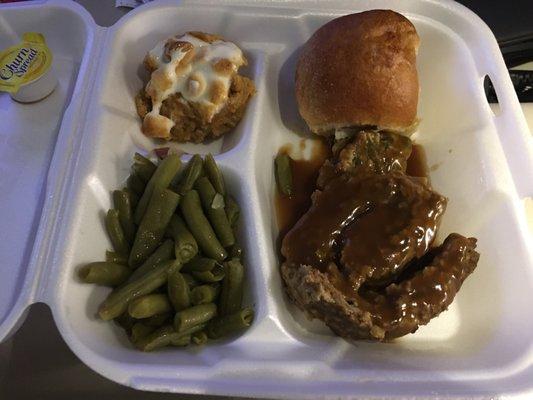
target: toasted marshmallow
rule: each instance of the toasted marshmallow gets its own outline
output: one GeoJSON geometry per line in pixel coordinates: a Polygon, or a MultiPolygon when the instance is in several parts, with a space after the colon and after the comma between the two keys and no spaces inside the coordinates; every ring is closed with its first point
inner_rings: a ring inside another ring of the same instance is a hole
{"type": "Polygon", "coordinates": [[[147,55],[146,63],[155,69],[146,88],[146,92],[152,100],[152,110],[146,115],[143,125],[143,131],[150,136],[169,138],[171,129],[174,125],[173,121],[159,114],[162,104],[169,96],[179,93],[181,102],[195,104],[208,122],[223,108],[227,101],[232,78],[246,61],[241,51],[235,44],[218,38],[209,40],[213,36],[201,33],[190,32],[180,37],[172,37],[158,43],[147,55]]]}

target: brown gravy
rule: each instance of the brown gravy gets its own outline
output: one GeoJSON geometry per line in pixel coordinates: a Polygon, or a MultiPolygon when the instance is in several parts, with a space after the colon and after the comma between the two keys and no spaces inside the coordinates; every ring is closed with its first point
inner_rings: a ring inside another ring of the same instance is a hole
{"type": "Polygon", "coordinates": [[[366,281],[378,282],[384,279],[390,279],[415,255],[425,253],[430,245],[444,209],[446,201],[442,196],[438,195],[399,172],[394,172],[387,175],[370,175],[365,177],[347,176],[340,176],[330,181],[326,189],[316,194],[312,205],[286,235],[283,241],[282,253],[288,261],[297,265],[311,265],[324,271],[332,261],[337,263],[347,277],[354,278],[359,282],[351,282],[356,288],[366,281]]]}
{"type": "MultiPolygon", "coordinates": [[[[412,332],[448,307],[463,281],[475,268],[479,255],[475,251],[475,239],[468,239],[456,234],[450,235],[440,247],[430,250],[447,202],[446,198],[431,190],[425,151],[421,145],[413,145],[410,157],[399,157],[402,163],[398,171],[388,167],[396,161],[383,158],[391,146],[372,147],[374,137],[360,137],[359,148],[351,149],[345,146],[347,162],[355,164],[353,154],[361,156],[356,160],[362,168],[339,173],[331,160],[321,169],[330,152],[324,143],[315,148],[310,160],[295,160],[292,165],[294,195],[288,197],[276,196],[276,208],[280,234],[281,254],[285,261],[283,268],[310,266],[318,269],[327,276],[322,277],[343,295],[348,304],[365,313],[364,322],[360,322],[360,329],[370,329],[368,336],[388,340],[412,332]],[[317,186],[316,181],[319,174],[321,182],[317,186]]],[[[333,317],[329,319],[327,306],[321,317],[332,327],[332,320],[341,332],[346,332],[350,321],[336,321],[349,306],[335,300],[338,307],[333,309],[333,317]]],[[[288,153],[288,147],[279,151],[288,153]]],[[[393,156],[399,152],[390,151],[393,156]]]]}
{"type": "MultiPolygon", "coordinates": [[[[275,203],[277,222],[279,229],[279,238],[283,238],[286,233],[310,207],[311,203],[311,195],[315,189],[319,170],[323,163],[330,155],[330,148],[323,140],[314,140],[311,156],[308,160],[301,159],[292,161],[293,189],[293,194],[289,197],[281,195],[276,189],[275,199],[275,203]]],[[[280,154],[290,154],[290,146],[285,145],[279,151],[280,154]]],[[[305,142],[301,142],[299,148],[303,153],[305,142]]]]}
{"type": "MultiPolygon", "coordinates": [[[[285,239],[281,252],[286,259],[296,264],[311,265],[329,274],[337,287],[348,297],[356,295],[357,290],[367,278],[364,273],[353,281],[348,276],[356,277],[359,272],[366,270],[366,266],[374,266],[367,272],[378,278],[392,274],[405,263],[407,258],[412,256],[412,242],[405,242],[405,246],[400,244],[394,247],[393,255],[384,259],[381,250],[389,246],[390,234],[401,231],[409,225],[411,214],[394,203],[377,207],[371,212],[366,214],[371,203],[379,203],[389,196],[385,177],[372,179],[373,183],[361,185],[361,180],[333,176],[329,183],[329,190],[318,193],[315,204],[311,207],[311,196],[316,187],[316,182],[321,166],[331,153],[325,142],[318,142],[313,148],[311,159],[305,160],[292,160],[293,184],[293,195],[289,197],[276,193],[276,207],[278,223],[280,230],[278,241],[285,239]],[[330,271],[332,262],[342,266],[343,271],[330,271]],[[355,219],[358,223],[352,224],[355,219]]],[[[428,171],[424,149],[418,145],[414,145],[407,163],[407,174],[427,179],[428,171]]],[[[432,219],[432,202],[428,197],[428,214],[422,218],[427,226],[416,227],[413,231],[434,231],[436,224],[427,223],[432,219]]],[[[425,252],[431,243],[419,243],[414,247],[425,252]]],[[[290,153],[291,147],[285,146],[280,149],[281,154],[290,153]]],[[[300,142],[300,153],[304,150],[300,142]]],[[[403,180],[402,175],[395,179],[403,180]]]]}
{"type": "MultiPolygon", "coordinates": [[[[275,201],[276,215],[279,232],[279,238],[283,238],[287,232],[309,208],[311,204],[311,195],[315,189],[318,175],[320,168],[326,159],[331,156],[331,150],[329,145],[322,140],[315,140],[312,145],[313,149],[310,159],[297,159],[292,161],[293,187],[294,194],[290,197],[282,196],[277,190],[275,196],[275,201]]],[[[407,174],[411,176],[429,178],[429,169],[427,164],[427,160],[424,148],[420,145],[414,144],[412,149],[412,153],[407,162],[407,174]]],[[[280,147],[279,154],[289,154],[291,149],[290,144],[280,147]]],[[[302,140],[299,145],[300,152],[304,152],[306,142],[302,140]]]]}
{"type": "Polygon", "coordinates": [[[429,178],[429,170],[425,150],[422,145],[413,144],[411,154],[407,161],[406,175],[417,177],[429,178]]]}

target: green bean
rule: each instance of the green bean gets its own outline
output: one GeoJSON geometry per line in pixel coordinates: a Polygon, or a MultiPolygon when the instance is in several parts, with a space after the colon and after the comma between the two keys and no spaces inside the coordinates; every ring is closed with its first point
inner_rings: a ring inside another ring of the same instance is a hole
{"type": "Polygon", "coordinates": [[[208,324],[207,331],[208,337],[212,339],[217,339],[234,333],[250,326],[254,317],[253,309],[245,308],[232,314],[212,319],[208,324]]]}
{"type": "Polygon", "coordinates": [[[196,345],[203,345],[207,343],[208,339],[208,337],[205,331],[198,331],[200,332],[195,332],[195,333],[191,335],[192,342],[196,345]]]}
{"type": "Polygon", "coordinates": [[[235,239],[232,228],[228,220],[224,207],[224,200],[221,194],[217,193],[208,178],[204,177],[197,180],[196,185],[203,207],[214,230],[222,246],[227,247],[231,246],[235,243],[235,239]]]}
{"type": "Polygon", "coordinates": [[[225,188],[225,184],[223,176],[212,154],[207,154],[204,159],[204,167],[207,175],[209,179],[213,185],[216,191],[224,196],[226,193],[225,188]]]}
{"type": "Polygon", "coordinates": [[[291,161],[290,157],[286,154],[278,154],[275,160],[275,173],[277,184],[278,189],[281,194],[285,196],[291,196],[293,191],[292,186],[293,186],[292,179],[291,161]]]}
{"type": "Polygon", "coordinates": [[[181,347],[189,345],[191,342],[191,335],[183,335],[185,336],[180,336],[175,338],[171,338],[170,343],[170,345],[178,347],[181,347]]]}
{"type": "Polygon", "coordinates": [[[170,240],[166,240],[162,245],[158,247],[152,255],[139,267],[130,275],[129,281],[132,281],[136,279],[145,274],[154,268],[160,263],[172,259],[174,255],[174,243],[170,240]]]}
{"type": "Polygon", "coordinates": [[[218,261],[222,261],[226,258],[227,254],[217,238],[210,224],[202,210],[198,193],[194,190],[191,190],[184,195],[180,204],[180,208],[189,228],[196,240],[201,250],[208,256],[218,261]]]}
{"type": "Polygon", "coordinates": [[[155,164],[154,164],[148,159],[144,157],[138,153],[135,153],[134,158],[134,163],[132,166],[132,170],[135,174],[139,176],[144,183],[147,183],[151,178],[153,174],[157,168],[155,164]]]}
{"type": "Polygon", "coordinates": [[[184,330],[177,332],[180,335],[190,335],[203,330],[207,327],[207,323],[201,323],[192,326],[184,330]]]}
{"type": "Polygon", "coordinates": [[[82,267],[79,271],[79,276],[82,281],[86,283],[93,283],[108,286],[116,286],[126,281],[132,271],[126,266],[121,264],[106,262],[93,262],[82,267]]]}
{"type": "Polygon", "coordinates": [[[240,213],[240,208],[238,204],[231,195],[227,195],[225,199],[225,210],[227,218],[229,222],[232,227],[235,227],[239,219],[240,213]]]}
{"type": "Polygon", "coordinates": [[[135,344],[136,347],[143,351],[151,351],[163,347],[171,345],[176,346],[184,346],[190,344],[190,335],[196,331],[204,329],[206,325],[199,325],[193,329],[186,332],[177,332],[172,325],[164,325],[147,336],[139,339],[135,344]]]}
{"type": "Polygon", "coordinates": [[[113,291],[109,295],[99,308],[99,315],[102,320],[110,320],[120,315],[126,311],[130,302],[144,295],[149,294],[159,287],[165,284],[167,280],[168,272],[177,264],[176,260],[161,262],[153,269],[137,279],[118,288],[113,291]]]}
{"type": "Polygon", "coordinates": [[[150,351],[170,345],[172,340],[177,338],[176,333],[171,325],[166,325],[159,328],[146,336],[140,338],[134,343],[136,347],[143,351],[150,351]]]}
{"type": "Polygon", "coordinates": [[[212,284],[210,285],[204,285],[198,286],[193,289],[192,290],[190,295],[191,301],[193,305],[205,304],[214,302],[220,291],[220,285],[216,284],[212,284]]]}
{"type": "Polygon", "coordinates": [[[115,318],[114,319],[115,322],[125,330],[128,332],[130,332],[133,326],[137,321],[137,320],[131,317],[127,311],[115,318]]]}
{"type": "Polygon", "coordinates": [[[165,313],[171,311],[172,307],[166,294],[148,294],[131,301],[128,306],[128,313],[133,317],[137,319],[146,318],[156,315],[165,313]]]}
{"type": "Polygon", "coordinates": [[[154,172],[150,166],[142,164],[136,163],[134,163],[131,168],[133,174],[134,174],[139,177],[142,182],[146,185],[149,181],[154,172]]]}
{"type": "Polygon", "coordinates": [[[140,197],[145,189],[145,185],[141,178],[136,174],[132,173],[128,178],[126,184],[128,189],[132,191],[134,193],[140,197]]]}
{"type": "Polygon", "coordinates": [[[208,304],[204,304],[191,307],[181,311],[177,312],[174,318],[174,327],[177,332],[183,332],[197,325],[203,324],[216,316],[216,312],[217,308],[213,302],[208,304]]]}
{"type": "Polygon", "coordinates": [[[164,313],[162,314],[158,314],[141,320],[142,323],[148,326],[155,327],[159,327],[163,325],[169,321],[173,318],[173,313],[164,313]]]}
{"type": "Polygon", "coordinates": [[[151,160],[137,152],[134,155],[134,163],[146,165],[151,165],[153,168],[153,170],[154,172],[157,167],[151,160]]]}
{"type": "Polygon", "coordinates": [[[129,243],[132,243],[135,235],[136,228],[133,222],[131,202],[128,192],[120,190],[115,190],[113,193],[113,200],[115,209],[118,211],[119,220],[125,236],[129,243]]]}
{"type": "Polygon", "coordinates": [[[118,253],[122,255],[129,255],[130,247],[123,230],[120,224],[119,218],[117,210],[112,209],[108,211],[105,219],[105,223],[108,234],[113,246],[114,250],[118,253]]]}
{"type": "Polygon", "coordinates": [[[129,265],[134,268],[143,263],[149,256],[158,247],[173,214],[180,200],[180,196],[170,190],[166,189],[160,190],[155,190],[137,231],[130,255],[129,260],[129,265]]]}
{"type": "Polygon", "coordinates": [[[192,275],[197,279],[203,282],[210,283],[221,281],[225,275],[224,267],[217,263],[211,270],[205,271],[192,271],[192,275]]]}
{"type": "Polygon", "coordinates": [[[130,338],[133,343],[135,343],[139,340],[147,336],[153,332],[154,330],[155,332],[156,327],[146,325],[146,324],[140,322],[136,322],[132,327],[131,330],[131,334],[130,338]]]}
{"type": "Polygon", "coordinates": [[[231,247],[230,252],[230,257],[232,258],[241,259],[243,255],[243,251],[242,247],[238,244],[237,243],[231,247]]]}
{"type": "Polygon", "coordinates": [[[190,261],[182,267],[182,272],[191,272],[196,271],[201,272],[208,271],[213,269],[217,263],[217,261],[213,259],[209,258],[200,257],[196,257],[190,261]]]}
{"type": "Polygon", "coordinates": [[[203,163],[202,159],[200,155],[197,154],[192,157],[188,163],[184,173],[179,182],[176,188],[177,192],[181,195],[192,189],[196,181],[201,174],[203,167],[203,163]]]}
{"type": "Polygon", "coordinates": [[[127,257],[124,255],[119,254],[115,252],[106,250],[106,261],[109,262],[118,264],[127,265],[127,257]]]}
{"type": "Polygon", "coordinates": [[[130,203],[132,211],[135,210],[136,207],[140,198],[138,194],[134,192],[130,189],[126,187],[126,188],[121,189],[125,192],[128,193],[130,199],[130,203]]]}
{"type": "Polygon", "coordinates": [[[160,191],[167,188],[171,181],[178,171],[181,163],[179,156],[175,155],[169,155],[164,159],[162,160],[150,180],[147,184],[145,189],[134,212],[134,222],[139,225],[141,222],[155,191],[160,191]]]}
{"type": "Polygon", "coordinates": [[[185,280],[189,287],[189,289],[191,289],[199,285],[200,283],[191,275],[187,273],[181,273],[181,274],[185,280]]]}
{"type": "Polygon", "coordinates": [[[185,279],[179,271],[174,271],[170,274],[169,274],[167,286],[168,295],[173,306],[176,311],[179,311],[188,308],[190,305],[190,297],[189,288],[187,283],[185,279]]]}
{"type": "Polygon", "coordinates": [[[175,256],[181,260],[184,264],[190,261],[198,252],[198,245],[194,237],[187,227],[187,226],[183,219],[176,214],[173,214],[171,218],[169,225],[167,229],[167,234],[174,239],[175,247],[175,256]]]}
{"type": "Polygon", "coordinates": [[[223,316],[231,314],[238,311],[241,307],[243,294],[244,274],[244,269],[241,263],[236,258],[224,263],[225,276],[222,282],[222,288],[219,303],[219,315],[223,316]]]}

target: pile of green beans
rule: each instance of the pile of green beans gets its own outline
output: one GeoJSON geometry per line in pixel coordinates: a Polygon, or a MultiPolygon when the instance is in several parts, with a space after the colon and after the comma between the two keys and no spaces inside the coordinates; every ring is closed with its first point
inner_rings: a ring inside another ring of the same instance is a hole
{"type": "Polygon", "coordinates": [[[240,214],[238,203],[228,194],[223,176],[213,156],[194,155],[185,167],[181,167],[180,156],[168,154],[158,165],[136,152],[125,188],[112,192],[113,206],[105,216],[105,225],[113,250],[106,252],[105,261],[88,263],[79,269],[78,276],[82,282],[114,287],[98,310],[99,317],[106,321],[113,320],[125,329],[133,345],[144,352],[168,346],[203,345],[211,339],[216,339],[234,334],[248,328],[253,320],[253,310],[242,306],[244,282],[246,275],[242,260],[242,247],[237,243],[236,231],[240,214]]]}

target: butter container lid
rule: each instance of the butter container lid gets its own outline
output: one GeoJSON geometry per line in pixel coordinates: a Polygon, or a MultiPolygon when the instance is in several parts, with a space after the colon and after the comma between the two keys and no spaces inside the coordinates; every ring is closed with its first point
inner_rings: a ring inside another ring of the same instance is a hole
{"type": "Polygon", "coordinates": [[[44,36],[39,33],[30,32],[23,34],[22,42],[5,50],[0,53],[0,91],[16,93],[20,87],[38,79],[48,72],[52,63],[52,53],[46,44],[44,36]]]}

